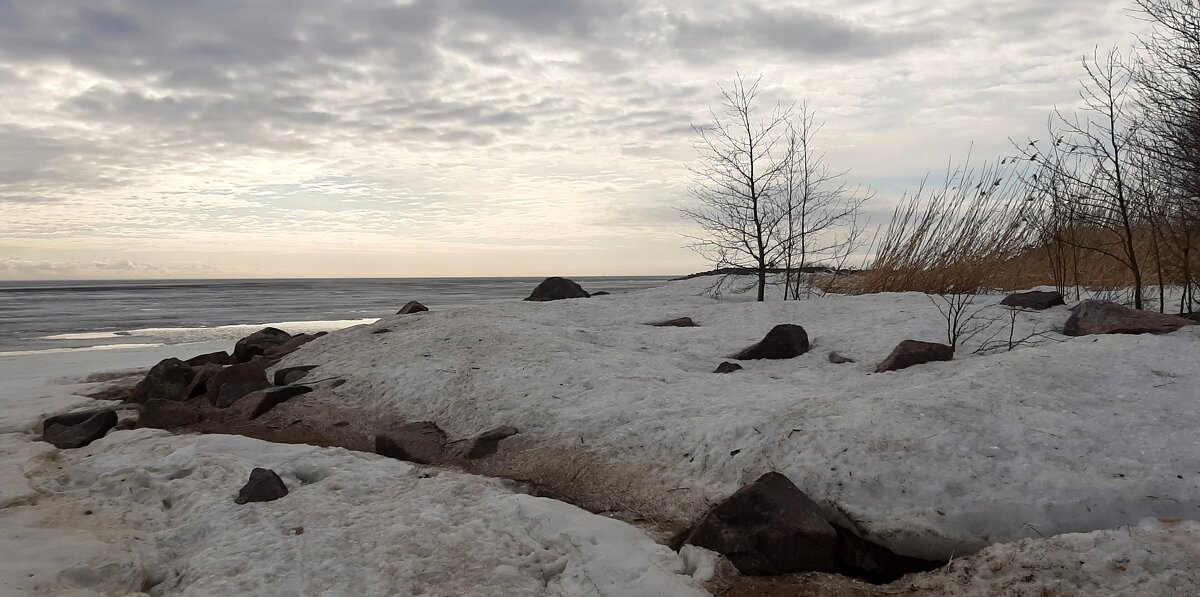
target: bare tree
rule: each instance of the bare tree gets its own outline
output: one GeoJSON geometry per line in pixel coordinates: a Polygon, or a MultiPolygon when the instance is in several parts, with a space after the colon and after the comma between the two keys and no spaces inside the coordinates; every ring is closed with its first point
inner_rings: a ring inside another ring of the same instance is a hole
{"type": "Polygon", "coordinates": [[[779,226],[785,216],[773,200],[779,190],[785,162],[779,159],[778,152],[791,110],[776,104],[767,115],[760,115],[758,106],[761,77],[750,82],[739,75],[728,88],[721,87],[721,109],[712,111],[712,122],[704,126],[692,125],[698,139],[693,143],[699,157],[697,164],[688,167],[694,181],[689,193],[698,205],[680,210],[701,226],[703,234],[691,237],[690,247],[719,268],[728,267],[752,269],[757,273],[757,300],[764,300],[768,272],[783,240],[779,226]]]}
{"type": "MultiPolygon", "coordinates": [[[[861,233],[856,217],[861,206],[871,195],[869,190],[851,186],[843,179],[848,171],[831,169],[826,160],[826,152],[815,148],[815,139],[823,127],[806,102],[802,102],[795,117],[788,125],[784,143],[784,167],[781,173],[780,208],[785,215],[782,254],[785,277],[784,300],[800,298],[804,268],[825,266],[845,259],[853,250],[861,233]]],[[[810,284],[805,292],[812,291],[810,284]]]]}

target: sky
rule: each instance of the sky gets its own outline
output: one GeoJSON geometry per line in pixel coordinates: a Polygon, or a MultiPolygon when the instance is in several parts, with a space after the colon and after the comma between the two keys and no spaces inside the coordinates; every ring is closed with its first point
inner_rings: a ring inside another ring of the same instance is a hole
{"type": "Polygon", "coordinates": [[[622,275],[680,274],[707,269],[681,236],[696,230],[677,210],[689,202],[687,165],[695,159],[692,125],[705,123],[720,91],[735,75],[762,76],[765,103],[805,101],[825,124],[816,142],[851,181],[877,190],[865,214],[879,225],[903,190],[969,152],[977,158],[1012,154],[1010,140],[1039,135],[1051,110],[1076,105],[1081,57],[1095,48],[1130,44],[1140,27],[1129,0],[814,0],[801,2],[508,0],[0,0],[0,279],[622,275]]]}

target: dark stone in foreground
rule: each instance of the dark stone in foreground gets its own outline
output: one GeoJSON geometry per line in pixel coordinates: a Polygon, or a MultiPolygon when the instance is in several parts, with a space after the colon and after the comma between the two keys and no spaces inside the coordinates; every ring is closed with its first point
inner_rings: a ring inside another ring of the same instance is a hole
{"type": "Polygon", "coordinates": [[[254,419],[278,405],[296,396],[311,392],[313,388],[301,385],[287,385],[260,390],[247,395],[243,399],[251,404],[249,418],[254,419]]]}
{"type": "Polygon", "coordinates": [[[1010,295],[1003,299],[1000,304],[1006,306],[1037,310],[1044,310],[1056,306],[1066,304],[1062,294],[1056,291],[1030,291],[1010,295]]]}
{"type": "Polygon", "coordinates": [[[118,415],[112,410],[93,410],[47,418],[44,423],[43,440],[61,449],[71,449],[85,446],[102,437],[118,423],[118,415]]]}
{"type": "Polygon", "coordinates": [[[198,423],[203,419],[203,414],[194,402],[186,402],[170,401],[155,399],[146,403],[138,418],[138,427],[165,429],[174,429],[198,423]]]}
{"type": "Polygon", "coordinates": [[[233,358],[227,351],[219,351],[200,355],[187,359],[186,363],[194,367],[199,367],[207,364],[226,365],[235,364],[233,358]]]}
{"type": "Polygon", "coordinates": [[[138,383],[129,399],[131,402],[144,403],[154,398],[169,400],[182,400],[185,396],[185,391],[193,379],[195,373],[192,367],[179,359],[168,358],[153,366],[142,381],[138,383]]]}
{"type": "Polygon", "coordinates": [[[420,464],[431,464],[441,461],[446,443],[446,434],[433,422],[419,422],[404,425],[376,435],[374,443],[376,454],[420,464]]]}
{"type": "Polygon", "coordinates": [[[727,361],[719,364],[713,373],[720,373],[722,374],[731,373],[735,371],[740,370],[743,368],[740,364],[732,363],[727,361]]]}
{"type": "Polygon", "coordinates": [[[428,312],[429,310],[426,306],[416,301],[408,301],[397,313],[397,315],[401,315],[422,312],[428,312]]]}
{"type": "Polygon", "coordinates": [[[195,375],[192,381],[185,390],[182,400],[186,400],[206,394],[208,390],[207,385],[210,379],[224,368],[220,365],[210,363],[194,369],[195,375]]]}
{"type": "Polygon", "coordinates": [[[700,327],[689,317],[681,317],[648,324],[649,325],[659,327],[700,327]]]}
{"type": "Polygon", "coordinates": [[[289,493],[287,487],[276,473],[270,469],[254,468],[251,473],[248,481],[240,490],[234,501],[238,504],[244,504],[252,502],[263,502],[272,501],[284,497],[289,493]]]}
{"type": "Polygon", "coordinates": [[[875,373],[899,370],[920,364],[937,361],[949,361],[953,359],[954,351],[952,347],[944,344],[909,340],[904,340],[893,350],[887,358],[876,367],[875,373]]]}
{"type": "Polygon", "coordinates": [[[207,383],[207,395],[211,404],[219,408],[225,408],[231,405],[239,399],[252,392],[270,387],[272,384],[267,380],[264,367],[260,362],[254,361],[225,367],[210,377],[207,383]]]}
{"type": "Polygon", "coordinates": [[[810,346],[807,334],[803,327],[793,324],[780,324],[771,329],[762,341],[742,351],[730,358],[741,360],[770,359],[787,359],[801,355],[808,351],[810,346]]]}
{"type": "Polygon", "coordinates": [[[299,373],[306,374],[317,367],[317,365],[303,365],[297,366],[281,368],[275,371],[273,376],[274,384],[278,386],[286,385],[294,382],[297,378],[288,381],[291,373],[299,373]]]}
{"type": "Polygon", "coordinates": [[[1160,334],[1172,332],[1195,322],[1183,317],[1133,309],[1112,302],[1096,300],[1085,300],[1071,309],[1072,313],[1064,327],[1063,334],[1070,336],[1080,336],[1098,334],[1160,334]]]}
{"type": "Polygon", "coordinates": [[[690,532],[684,542],[715,551],[727,557],[743,575],[773,575],[809,571],[835,571],[837,536],[835,528],[827,522],[818,505],[802,492],[785,475],[771,471],[744,487],[710,510],[690,532]]]}
{"type": "Polygon", "coordinates": [[[482,433],[470,440],[469,445],[465,452],[466,458],[471,459],[481,458],[496,453],[500,441],[517,434],[518,430],[514,427],[508,426],[502,426],[482,433]]]}
{"type": "Polygon", "coordinates": [[[841,364],[852,363],[856,362],[854,359],[844,356],[836,352],[830,352],[828,356],[829,362],[836,364],[841,364]]]}
{"type": "Polygon", "coordinates": [[[576,298],[589,298],[590,296],[580,285],[568,279],[560,277],[549,277],[539,284],[524,301],[547,301],[576,298]]]}
{"type": "Polygon", "coordinates": [[[254,356],[262,356],[267,349],[285,344],[292,336],[286,332],[273,327],[268,327],[251,334],[237,342],[232,356],[235,361],[239,363],[249,362],[254,356]]]}

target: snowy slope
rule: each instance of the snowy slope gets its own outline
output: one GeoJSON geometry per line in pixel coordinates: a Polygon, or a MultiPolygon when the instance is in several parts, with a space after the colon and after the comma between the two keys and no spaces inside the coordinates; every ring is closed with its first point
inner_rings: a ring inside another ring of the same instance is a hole
{"type": "MultiPolygon", "coordinates": [[[[329,334],[288,358],[281,366],[318,363],[320,376],[343,375],[350,381],[336,391],[348,405],[396,411],[414,420],[433,420],[458,437],[503,424],[519,426],[524,441],[537,440],[566,450],[581,446],[616,463],[631,463],[628,503],[673,520],[696,516],[706,500],[717,500],[768,470],[779,470],[829,508],[837,507],[875,537],[909,554],[946,558],[996,542],[1135,524],[1148,517],[1196,518],[1200,511],[1200,410],[1194,407],[1200,396],[1200,330],[1193,328],[1163,336],[1057,337],[1057,341],[987,357],[961,353],[953,362],[933,363],[898,372],[873,374],[874,366],[902,339],[944,341],[944,322],[926,296],[912,292],[759,304],[731,294],[718,301],[700,295],[709,282],[700,278],[638,293],[546,303],[512,303],[395,317],[329,334]],[[742,363],[747,369],[725,376],[710,373],[722,359],[757,340],[776,323],[803,324],[815,344],[813,351],[797,359],[742,363]],[[700,328],[657,328],[642,323],[690,315],[700,328]],[[856,364],[834,365],[825,356],[832,349],[859,360],[856,364]],[[370,334],[385,326],[395,333],[370,334]]],[[[1020,315],[1019,330],[1047,330],[1068,318],[1066,307],[1020,315]]]]}

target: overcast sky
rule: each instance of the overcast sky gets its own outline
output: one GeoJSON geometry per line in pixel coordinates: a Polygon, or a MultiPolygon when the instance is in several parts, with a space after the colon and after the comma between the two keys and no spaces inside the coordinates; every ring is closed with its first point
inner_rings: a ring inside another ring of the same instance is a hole
{"type": "Polygon", "coordinates": [[[685,164],[693,158],[691,124],[703,122],[721,84],[738,72],[763,76],[771,101],[806,100],[827,123],[819,142],[852,179],[879,189],[878,214],[906,187],[973,146],[976,157],[1005,154],[1009,140],[1039,133],[1052,106],[1073,106],[1081,56],[1097,46],[1127,45],[1138,26],[1127,0],[817,0],[799,2],[503,0],[0,0],[0,278],[230,277],[676,274],[705,268],[682,244],[688,224],[675,209],[687,201],[685,164]]]}

